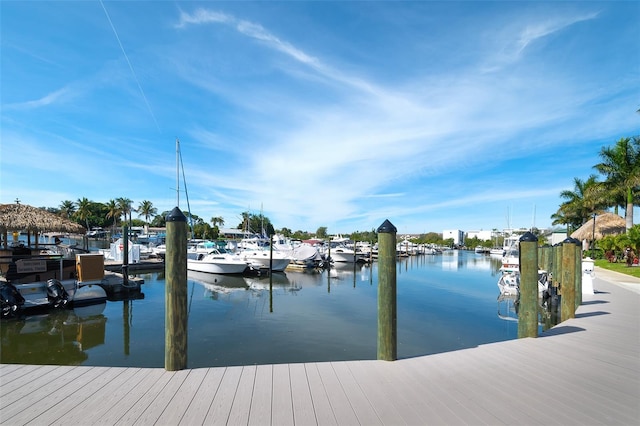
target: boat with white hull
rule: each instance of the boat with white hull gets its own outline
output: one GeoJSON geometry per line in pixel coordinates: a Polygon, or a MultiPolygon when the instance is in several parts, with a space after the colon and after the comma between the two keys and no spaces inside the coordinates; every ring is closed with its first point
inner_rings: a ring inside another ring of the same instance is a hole
{"type": "Polygon", "coordinates": [[[190,271],[200,272],[216,274],[241,274],[249,267],[248,263],[235,256],[225,252],[215,249],[208,253],[188,253],[187,258],[187,270],[190,271]]]}
{"type": "MultiPolygon", "coordinates": [[[[519,271],[507,270],[509,271],[504,271],[498,280],[497,285],[502,295],[519,295],[520,275],[519,271]]],[[[548,290],[548,272],[540,269],[538,272],[538,293],[543,296],[548,290]]]]}

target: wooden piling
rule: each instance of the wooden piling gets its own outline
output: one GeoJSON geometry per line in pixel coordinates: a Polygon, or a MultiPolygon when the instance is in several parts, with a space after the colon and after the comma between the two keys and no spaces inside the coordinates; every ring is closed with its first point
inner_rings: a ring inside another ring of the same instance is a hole
{"type": "Polygon", "coordinates": [[[563,247],[562,243],[559,243],[554,246],[554,258],[552,270],[553,270],[552,279],[552,285],[555,291],[552,293],[556,295],[559,294],[559,284],[562,278],[562,259],[563,247]]]}
{"type": "Polygon", "coordinates": [[[378,328],[377,359],[382,360],[393,361],[397,359],[397,306],[396,283],[396,237],[397,229],[389,220],[385,220],[381,226],[377,229],[378,235],[378,328]]]}
{"type": "Polygon", "coordinates": [[[562,276],[560,284],[561,292],[561,320],[564,321],[571,318],[575,318],[575,270],[576,257],[575,244],[572,238],[566,238],[562,244],[562,276]]]}
{"type": "Polygon", "coordinates": [[[179,208],[175,207],[166,218],[166,229],[165,282],[165,369],[171,372],[187,368],[187,325],[188,321],[187,298],[187,227],[186,218],[179,208]]]}
{"type": "Polygon", "coordinates": [[[575,302],[574,313],[582,302],[582,245],[580,240],[573,238],[575,246],[575,283],[575,302]]]}
{"type": "Polygon", "coordinates": [[[123,251],[122,266],[123,286],[126,287],[128,286],[128,271],[129,259],[128,255],[129,249],[129,229],[126,223],[123,227],[123,238],[122,236],[123,244],[123,251]]]}
{"type": "Polygon", "coordinates": [[[519,299],[518,324],[518,338],[533,337],[538,337],[538,240],[536,236],[529,231],[520,237],[519,242],[520,264],[519,262],[520,274],[519,299]]]}

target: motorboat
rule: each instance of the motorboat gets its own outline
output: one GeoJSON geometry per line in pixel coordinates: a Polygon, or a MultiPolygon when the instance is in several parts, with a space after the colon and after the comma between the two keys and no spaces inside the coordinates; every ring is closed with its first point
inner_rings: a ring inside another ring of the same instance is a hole
{"type": "Polygon", "coordinates": [[[192,271],[216,274],[242,274],[249,266],[247,262],[232,254],[228,253],[222,249],[213,249],[208,253],[187,253],[187,270],[192,271]]]}
{"type": "Polygon", "coordinates": [[[283,272],[291,262],[291,258],[285,253],[276,250],[254,249],[242,249],[235,254],[238,258],[247,263],[254,269],[269,269],[276,272],[283,272]]]}
{"type": "Polygon", "coordinates": [[[330,257],[333,262],[346,263],[353,263],[366,262],[367,260],[364,254],[358,250],[352,249],[344,245],[338,245],[331,248],[330,253],[330,257]]]}
{"type": "Polygon", "coordinates": [[[323,259],[316,246],[301,240],[287,240],[282,236],[276,235],[273,239],[274,248],[279,252],[286,254],[290,259],[289,267],[303,269],[313,269],[323,267],[323,259]]]}
{"type": "Polygon", "coordinates": [[[255,270],[266,269],[277,272],[281,272],[285,270],[291,261],[291,257],[287,253],[270,246],[269,240],[262,238],[246,238],[241,240],[235,255],[243,261],[249,264],[255,270]]]}
{"type": "Polygon", "coordinates": [[[107,299],[107,292],[102,286],[104,278],[104,258],[100,255],[82,254],[76,256],[76,270],[70,274],[74,278],[62,279],[64,273],[69,273],[64,267],[62,258],[56,260],[45,256],[32,256],[16,259],[10,263],[8,268],[0,283],[0,293],[1,317],[5,318],[29,314],[39,310],[77,307],[104,303],[107,299]],[[54,270],[50,267],[58,261],[60,269],[54,270]]]}
{"type": "MultiPolygon", "coordinates": [[[[497,285],[502,295],[519,295],[520,276],[520,272],[512,270],[503,270],[503,272],[498,280],[497,285]]],[[[548,272],[544,270],[538,270],[538,291],[539,295],[545,296],[548,291],[548,286],[549,282],[548,277],[548,272]]]]}

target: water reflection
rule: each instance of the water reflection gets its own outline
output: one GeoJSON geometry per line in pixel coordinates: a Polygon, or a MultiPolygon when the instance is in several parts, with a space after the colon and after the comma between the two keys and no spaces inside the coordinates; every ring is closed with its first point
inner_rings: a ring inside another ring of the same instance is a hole
{"type": "Polygon", "coordinates": [[[9,321],[3,321],[1,341],[1,363],[48,364],[79,365],[88,359],[87,350],[105,344],[105,334],[107,318],[103,314],[106,303],[69,310],[57,310],[48,314],[28,316],[20,319],[9,321]]]}
{"type": "MultiPolygon", "coordinates": [[[[189,368],[257,364],[328,361],[376,358],[378,264],[351,264],[337,264],[329,271],[289,271],[268,276],[251,277],[188,273],[188,352],[189,368]]],[[[497,275],[500,259],[453,251],[443,255],[410,256],[397,261],[398,341],[398,357],[404,358],[460,349],[493,342],[517,338],[517,300],[500,298],[496,316],[497,275]]],[[[2,330],[2,350],[0,361],[40,364],[72,364],[145,367],[160,367],[164,366],[165,276],[162,272],[142,274],[144,295],[125,295],[124,300],[108,302],[101,312],[83,315],[73,311],[56,311],[47,315],[0,322],[2,330]]],[[[544,311],[541,305],[540,320],[543,328],[554,322],[553,311],[544,311]]]]}

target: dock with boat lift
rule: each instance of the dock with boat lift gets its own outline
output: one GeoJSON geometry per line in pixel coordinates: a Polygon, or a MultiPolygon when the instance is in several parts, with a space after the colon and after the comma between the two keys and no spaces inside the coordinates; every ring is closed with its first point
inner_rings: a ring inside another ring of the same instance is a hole
{"type": "Polygon", "coordinates": [[[639,424],[640,417],[640,280],[597,268],[593,296],[585,296],[576,316],[544,332],[538,337],[487,344],[468,349],[394,361],[355,361],[200,368],[169,372],[161,368],[128,368],[124,367],[0,365],[0,424],[148,424],[309,425],[540,424],[639,424]]]}

